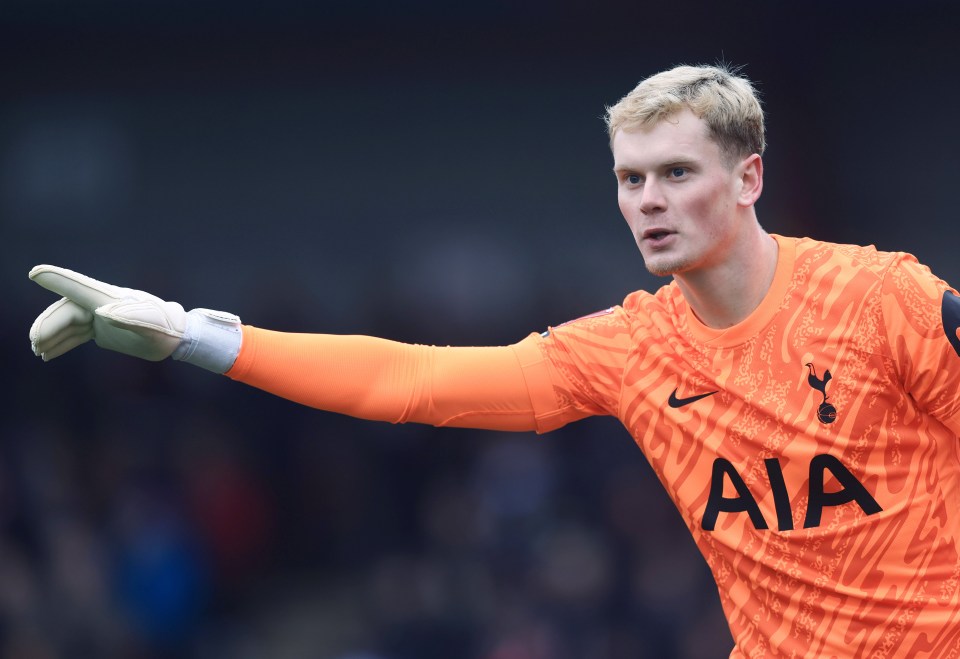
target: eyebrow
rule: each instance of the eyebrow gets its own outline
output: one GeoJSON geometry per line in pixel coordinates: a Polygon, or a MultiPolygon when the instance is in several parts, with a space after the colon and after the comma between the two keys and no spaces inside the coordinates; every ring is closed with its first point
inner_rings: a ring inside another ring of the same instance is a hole
{"type": "MultiPolygon", "coordinates": [[[[694,158],[684,156],[672,158],[665,162],[656,165],[655,169],[668,169],[672,167],[689,166],[697,164],[698,160],[694,158]]],[[[641,168],[634,167],[627,164],[615,165],[613,169],[615,173],[639,171],[641,168]]]]}

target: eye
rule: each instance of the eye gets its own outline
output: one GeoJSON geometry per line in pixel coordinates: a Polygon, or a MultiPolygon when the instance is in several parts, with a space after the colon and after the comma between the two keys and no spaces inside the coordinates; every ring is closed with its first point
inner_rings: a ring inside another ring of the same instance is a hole
{"type": "Polygon", "coordinates": [[[687,173],[687,169],[683,167],[672,167],[669,172],[669,176],[672,178],[680,178],[684,177],[687,173]]]}
{"type": "Polygon", "coordinates": [[[638,185],[641,181],[641,176],[634,174],[630,174],[625,177],[625,179],[628,183],[632,185],[638,185]]]}

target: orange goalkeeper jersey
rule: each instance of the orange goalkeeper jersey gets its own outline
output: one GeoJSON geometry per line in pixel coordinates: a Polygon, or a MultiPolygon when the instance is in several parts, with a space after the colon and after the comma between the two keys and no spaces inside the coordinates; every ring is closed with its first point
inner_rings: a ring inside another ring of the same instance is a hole
{"type": "Polygon", "coordinates": [[[627,427],[672,498],[712,570],[736,645],[731,657],[960,657],[960,361],[957,328],[960,304],[947,286],[909,255],[777,236],[780,254],[773,284],[761,305],[738,326],[718,332],[699,323],[674,283],[653,294],[634,292],[618,307],[557,327],[518,348],[543,355],[528,375],[528,382],[549,381],[553,396],[533,395],[540,432],[590,414],[615,414],[627,427]]]}
{"type": "Polygon", "coordinates": [[[771,290],[751,316],[729,330],[712,330],[698,321],[673,282],[653,294],[636,291],[618,306],[530,336],[513,346],[478,348],[409,346],[372,338],[279,334],[244,326],[243,347],[229,376],[306,404],[366,418],[546,432],[589,415],[615,415],[629,430],[678,508],[712,570],[735,643],[731,657],[960,657],[960,335],[960,297],[910,255],[775,236],[780,248],[771,290]]]}

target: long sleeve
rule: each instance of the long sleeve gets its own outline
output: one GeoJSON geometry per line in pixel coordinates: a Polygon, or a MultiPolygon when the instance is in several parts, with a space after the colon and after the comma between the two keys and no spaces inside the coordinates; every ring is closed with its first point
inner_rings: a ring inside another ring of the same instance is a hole
{"type": "Polygon", "coordinates": [[[225,375],[231,378],[304,405],[361,418],[395,423],[416,422],[437,425],[516,431],[538,430],[538,425],[521,361],[524,351],[511,346],[489,347],[440,347],[405,344],[375,337],[285,333],[244,326],[242,347],[236,363],[225,375]]]}

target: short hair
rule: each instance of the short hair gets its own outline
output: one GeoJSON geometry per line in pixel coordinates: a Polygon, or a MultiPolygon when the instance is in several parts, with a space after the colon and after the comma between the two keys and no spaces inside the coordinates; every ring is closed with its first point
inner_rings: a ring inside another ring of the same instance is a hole
{"type": "Polygon", "coordinates": [[[749,80],[724,64],[714,66],[702,65],[694,66],[682,65],[646,78],[614,105],[608,107],[605,119],[611,144],[617,131],[653,125],[685,108],[689,109],[706,123],[712,138],[716,141],[725,157],[734,160],[755,153],[762,155],[766,147],[763,111],[757,93],[749,80]]]}

